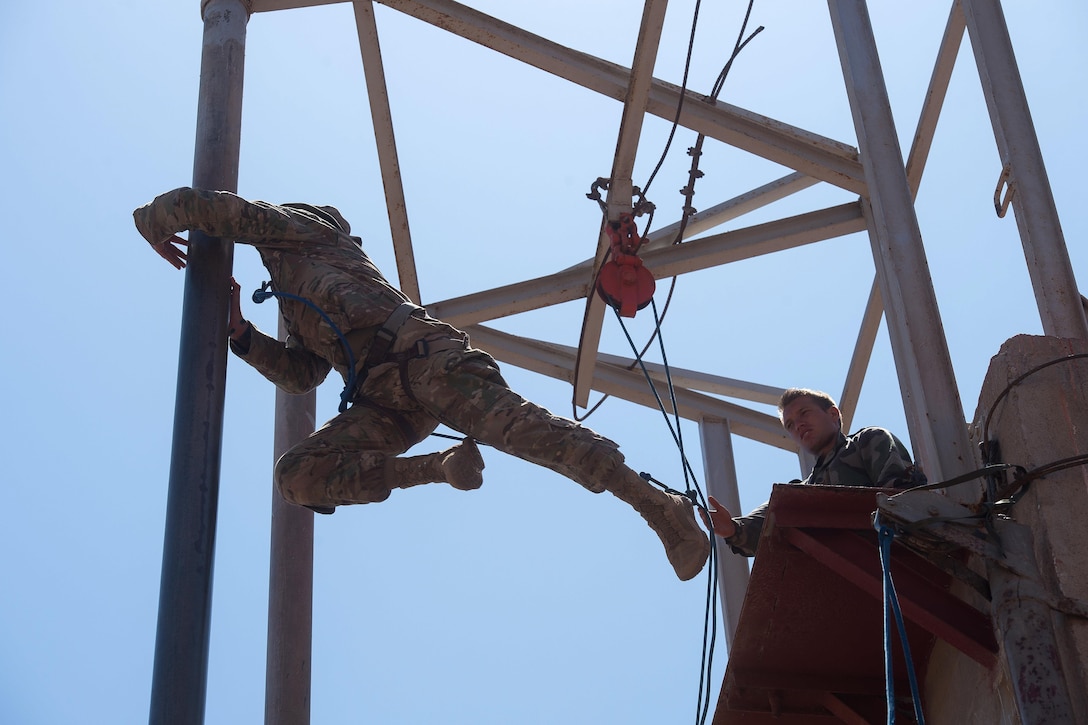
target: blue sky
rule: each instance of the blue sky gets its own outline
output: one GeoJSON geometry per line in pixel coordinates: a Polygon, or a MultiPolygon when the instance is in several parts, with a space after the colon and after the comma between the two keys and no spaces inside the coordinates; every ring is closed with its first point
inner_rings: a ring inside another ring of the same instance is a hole
{"type": "MultiPolygon", "coordinates": [[[[0,10],[0,197],[9,283],[2,288],[8,354],[2,356],[6,521],[0,532],[5,584],[0,590],[0,722],[24,725],[146,722],[150,694],[183,278],[150,251],[131,224],[131,210],[162,192],[191,182],[201,31],[198,2],[60,2],[6,4],[0,10]]],[[[397,493],[385,503],[340,511],[316,522],[313,723],[655,723],[688,721],[695,713],[706,580],[676,582],[652,533],[626,506],[521,461],[485,449],[485,486],[469,494],[434,485],[397,493]]],[[[432,302],[557,271],[593,255],[600,214],[584,193],[611,169],[620,105],[378,6],[377,12],[423,299],[432,302]]],[[[253,16],[248,27],[240,193],[251,198],[336,204],[390,277],[395,275],[351,6],[342,5],[253,16]]],[[[807,385],[839,395],[874,271],[867,238],[853,236],[681,278],[662,333],[670,364],[776,386],[807,385]]],[[[972,57],[965,43],[918,199],[919,219],[965,413],[971,419],[989,359],[1012,335],[1041,333],[1014,219],[996,219],[991,200],[1000,167],[972,57]]],[[[273,388],[234,358],[228,376],[206,723],[259,723],[263,708],[273,388]]],[[[1083,96],[1088,8],[1073,0],[1040,4],[1007,3],[1005,9],[1075,271],[1088,264],[1081,196],[1088,112],[1083,96]]],[[[752,22],[767,27],[735,64],[721,99],[853,145],[855,140],[826,8],[821,3],[756,4],[752,22]]],[[[901,140],[909,146],[947,14],[946,3],[873,3],[872,16],[901,140]]],[[[641,13],[628,2],[513,4],[489,0],[472,6],[580,50],[629,66],[641,13]]],[[[660,413],[610,399],[587,423],[620,443],[633,467],[681,485],[679,455],[660,413]]],[[[782,175],[787,171],[716,143],[708,144],[694,205],[703,209],[782,175]]],[[[746,3],[704,3],[689,87],[706,94],[731,47],[746,3]]],[[[854,421],[907,433],[886,335],[882,331],[854,421]]],[[[747,509],[766,500],[771,484],[798,475],[796,456],[734,439],[742,501],[747,509]]],[[[576,346],[583,307],[576,302],[491,323],[506,331],[576,346]]],[[[682,130],[650,193],[660,227],[675,219],[695,134],[682,130]]],[[[679,83],[693,3],[676,0],[669,9],[656,76],[679,83]]],[[[512,387],[560,414],[571,415],[570,386],[505,365],[512,387]]],[[[734,228],[852,200],[845,191],[818,187],[730,225],[734,228]]],[[[655,118],[646,122],[634,182],[643,183],[661,153],[669,127],[655,118]]],[[[238,246],[234,273],[248,290],[266,279],[254,250],[238,246]]],[[[621,330],[608,318],[601,349],[629,355],[621,330]]],[[[319,391],[318,418],[336,413],[336,381],[319,391]]],[[[697,427],[683,425],[688,457],[701,475],[697,427]]],[[[265,330],[275,330],[274,305],[245,310],[265,330]]],[[[715,698],[727,655],[721,639],[712,682],[715,698]]],[[[649,334],[650,318],[642,312],[630,325],[637,340],[649,334]]]]}

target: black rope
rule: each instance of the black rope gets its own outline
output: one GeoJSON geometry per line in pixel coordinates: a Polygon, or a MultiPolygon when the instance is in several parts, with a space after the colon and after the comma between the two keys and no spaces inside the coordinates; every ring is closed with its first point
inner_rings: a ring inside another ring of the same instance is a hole
{"type": "MultiPolygon", "coordinates": [[[[699,133],[694,145],[687,150],[692,159],[687,185],[681,191],[685,198],[679,227],[673,244],[681,243],[689,221],[696,211],[692,204],[696,180],[704,175],[698,167],[706,134],[699,133]]],[[[732,52],[715,82],[711,94],[705,99],[713,104],[717,101],[734,62],[739,54],[758,34],[764,30],[764,26],[760,26],[746,38],[744,37],[755,0],[749,0],[748,7],[732,52]]]]}
{"type": "MultiPolygon", "coordinates": [[[[675,417],[675,427],[669,416],[654,382],[617,308],[613,308],[622,329],[636,356],[635,363],[639,365],[678,448],[684,477],[685,491],[681,492],[667,486],[646,473],[639,473],[643,479],[661,486],[666,492],[686,497],[702,512],[709,516],[708,505],[685,452],[677,400],[665,351],[663,338],[660,334],[660,318],[657,313],[656,303],[651,299],[656,331],[660,346],[669,394],[675,417]]],[[[706,603],[704,618],[700,673],[696,717],[696,725],[704,725],[710,712],[711,678],[717,634],[717,590],[715,586],[718,576],[717,548],[713,539],[714,534],[711,527],[711,547],[708,559],[708,573],[706,603]]]]}
{"type": "Polygon", "coordinates": [[[678,128],[685,97],[693,52],[693,48],[698,22],[698,18],[702,0],[696,0],[689,38],[680,92],[674,117],[667,140],[661,155],[656,165],[642,189],[644,195],[648,192],[651,185],[664,163],[678,128]]]}
{"type": "MultiPolygon", "coordinates": [[[[682,493],[666,487],[647,473],[640,474],[645,480],[655,482],[670,492],[685,496],[705,514],[708,506],[685,453],[677,401],[661,333],[663,319],[669,308],[678,281],[674,275],[662,314],[658,314],[656,303],[652,298],[654,317],[654,331],[640,352],[620,316],[618,306],[613,308],[636,359],[628,369],[640,366],[678,448],[686,491],[682,493]],[[675,429],[642,358],[656,339],[659,345],[675,419],[675,429]]],[[[710,682],[717,631],[716,583],[717,579],[717,548],[714,544],[712,531],[708,568],[707,595],[696,719],[697,725],[704,724],[709,714],[711,690],[710,682]]],[[[636,215],[649,207],[649,216],[642,236],[648,238],[653,221],[654,206],[644,200],[666,159],[676,134],[686,96],[701,2],[696,0],[686,54],[682,82],[675,113],[663,151],[646,182],[638,192],[642,200],[635,211],[636,215]]],[[[720,93],[734,61],[744,47],[765,28],[760,27],[745,39],[745,34],[754,3],[750,0],[732,53],[716,79],[709,100],[714,103],[720,93]]],[[[685,194],[685,206],[675,244],[681,241],[689,219],[695,213],[690,203],[694,192],[694,179],[703,174],[698,171],[698,159],[705,136],[699,133],[688,186],[680,192],[685,194]]],[[[591,415],[608,399],[607,393],[580,418],[577,413],[577,401],[572,397],[572,417],[581,423],[591,415]]],[[[602,212],[606,212],[598,190],[600,179],[586,196],[602,204],[602,212]]],[[[591,290],[596,290],[601,268],[608,257],[607,253],[594,277],[591,290]]],[[[580,349],[576,360],[580,360],[580,349]]]]}
{"type": "Polygon", "coordinates": [[[1088,358],[1088,353],[1079,353],[1057,358],[1032,368],[1009,383],[995,399],[988,412],[984,421],[982,442],[984,458],[986,456],[990,444],[989,433],[990,422],[998,406],[1011,391],[1015,387],[1027,378],[1048,367],[1078,359],[1088,358]]]}

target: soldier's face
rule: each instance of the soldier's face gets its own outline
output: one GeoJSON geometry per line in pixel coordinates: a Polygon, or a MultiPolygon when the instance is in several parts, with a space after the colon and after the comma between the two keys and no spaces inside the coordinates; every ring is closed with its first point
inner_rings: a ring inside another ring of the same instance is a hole
{"type": "Polygon", "coordinates": [[[785,430],[800,446],[814,455],[819,456],[831,450],[836,442],[841,423],[841,416],[837,407],[832,406],[826,410],[821,409],[820,405],[810,397],[804,396],[792,401],[783,408],[782,419],[785,430]]]}

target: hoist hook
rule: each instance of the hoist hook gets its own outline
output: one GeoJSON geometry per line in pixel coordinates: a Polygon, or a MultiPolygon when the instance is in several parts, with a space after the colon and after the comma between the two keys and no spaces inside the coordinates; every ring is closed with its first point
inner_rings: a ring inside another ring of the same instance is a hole
{"type": "Polygon", "coordinates": [[[656,282],[651,272],[645,268],[637,252],[642,243],[632,215],[624,212],[617,220],[606,222],[605,229],[610,241],[611,257],[603,264],[596,285],[597,292],[606,303],[619,310],[622,317],[634,317],[636,311],[648,305],[652,299],[656,286],[656,282]]]}

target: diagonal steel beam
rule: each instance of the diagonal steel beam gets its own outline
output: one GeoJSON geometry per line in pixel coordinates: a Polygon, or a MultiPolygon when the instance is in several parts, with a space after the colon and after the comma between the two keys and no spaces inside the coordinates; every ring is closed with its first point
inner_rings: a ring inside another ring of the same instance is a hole
{"type": "MultiPolygon", "coordinates": [[[[670,379],[674,385],[688,389],[772,405],[776,406],[785,388],[763,385],[672,366],[667,367],[658,363],[643,361],[642,365],[651,378],[660,383],[667,383],[670,379]]],[[[622,369],[634,369],[637,364],[635,360],[614,355],[601,354],[598,359],[603,363],[622,369]]]]}
{"type": "Polygon", "coordinates": [[[353,5],[379,160],[385,194],[400,288],[414,302],[419,303],[421,298],[411,238],[393,124],[372,0],[359,0],[353,5]]]}
{"type": "Polygon", "coordinates": [[[906,165],[908,181],[914,196],[916,196],[932,143],[937,124],[947,93],[951,77],[966,28],[966,22],[960,1],[954,0],[941,42],[906,165]]]}
{"type": "MultiPolygon", "coordinates": [[[[724,103],[711,104],[697,94],[687,92],[678,123],[692,130],[861,195],[865,194],[864,174],[854,147],[724,103]]],[[[379,0],[382,4],[589,89],[621,101],[626,97],[631,71],[611,62],[568,48],[450,0],[379,0]]],[[[672,122],[680,99],[680,87],[655,79],[651,84],[647,112],[672,122]]],[[[257,6],[272,4],[267,0],[254,0],[257,6]]]]}
{"type": "Polygon", "coordinates": [[[878,279],[874,279],[863,315],[862,321],[838,406],[842,416],[842,429],[847,432],[851,429],[853,417],[857,406],[864,377],[868,367],[883,314],[883,304],[878,279]]]}
{"type": "Polygon", "coordinates": [[[604,303],[595,292],[593,283],[607,255],[609,243],[605,230],[608,224],[619,220],[621,214],[632,212],[633,186],[633,168],[645,116],[649,90],[663,26],[667,0],[647,0],[644,9],[625,98],[606,202],[606,218],[600,231],[581,330],[573,387],[576,405],[587,406],[592,373],[600,341],[604,316],[604,303]]]}
{"type": "MultiPolygon", "coordinates": [[[[695,271],[865,230],[865,223],[858,201],[846,204],[707,237],[680,245],[673,245],[647,253],[644,259],[647,266],[658,279],[695,271]]],[[[551,275],[447,300],[426,304],[431,314],[457,326],[481,322],[578,299],[586,294],[588,282],[584,269],[577,267],[551,275]]]]}
{"type": "MultiPolygon", "coordinates": [[[[697,213],[690,218],[684,230],[684,239],[696,236],[721,224],[773,203],[818,183],[817,179],[808,176],[799,172],[794,172],[697,213]]],[[[641,251],[645,252],[671,244],[680,230],[681,222],[679,221],[651,233],[646,239],[641,251]]]]}
{"type": "MultiPolygon", "coordinates": [[[[931,78],[906,164],[906,172],[912,198],[916,198],[937,125],[966,26],[961,4],[957,0],[952,3],[952,7],[938,52],[931,78]]],[[[877,278],[872,286],[839,403],[845,430],[850,428],[883,314],[883,302],[877,278]]]]}
{"type": "MultiPolygon", "coordinates": [[[[474,325],[466,328],[474,345],[486,350],[499,361],[568,382],[572,379],[574,360],[574,349],[520,337],[482,326],[474,325]]],[[[676,389],[677,410],[682,418],[696,421],[708,418],[727,420],[733,433],[785,450],[796,451],[796,445],[784,432],[778,418],[709,396],[684,389],[676,389]]],[[[603,393],[649,407],[658,409],[658,404],[642,373],[598,362],[594,372],[593,388],[603,393]]],[[[673,411],[668,400],[663,400],[667,414],[673,411]]]]}

